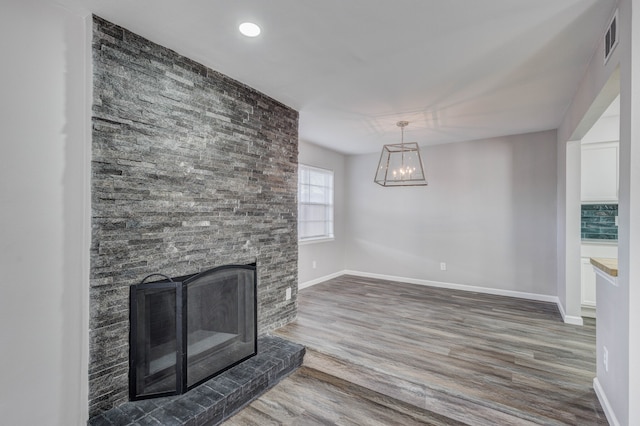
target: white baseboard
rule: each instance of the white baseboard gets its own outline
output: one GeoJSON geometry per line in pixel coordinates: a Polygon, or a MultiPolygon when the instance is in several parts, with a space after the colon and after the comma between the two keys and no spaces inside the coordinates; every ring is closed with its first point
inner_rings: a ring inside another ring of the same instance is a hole
{"type": "Polygon", "coordinates": [[[584,303],[581,307],[581,316],[584,317],[592,318],[596,318],[596,307],[594,306],[584,305],[584,303]]]}
{"type": "Polygon", "coordinates": [[[619,426],[620,424],[617,418],[601,385],[597,377],[593,379],[593,387],[596,394],[605,414],[610,425],[615,426],[619,426]]]}
{"type": "Polygon", "coordinates": [[[460,284],[449,283],[403,277],[350,270],[344,270],[325,276],[299,284],[298,288],[303,289],[343,275],[351,275],[363,277],[428,286],[466,291],[504,296],[555,303],[559,310],[565,323],[577,325],[583,325],[583,321],[582,317],[570,316],[566,315],[564,309],[557,296],[546,295],[508,290],[498,289],[460,284]]]}
{"type": "Polygon", "coordinates": [[[556,299],[558,299],[556,303],[560,312],[564,322],[568,324],[583,326],[584,325],[583,318],[578,316],[573,316],[567,315],[561,302],[560,302],[559,298],[556,299]]]}
{"type": "Polygon", "coordinates": [[[341,271],[331,274],[298,284],[298,288],[299,290],[310,287],[312,286],[340,276],[345,275],[345,271],[341,271]]]}
{"type": "Polygon", "coordinates": [[[559,300],[557,296],[546,295],[499,289],[460,284],[449,283],[418,279],[401,277],[379,274],[350,270],[346,270],[344,274],[370,278],[374,278],[397,282],[402,282],[421,285],[480,293],[506,296],[554,303],[558,303],[559,300]]]}

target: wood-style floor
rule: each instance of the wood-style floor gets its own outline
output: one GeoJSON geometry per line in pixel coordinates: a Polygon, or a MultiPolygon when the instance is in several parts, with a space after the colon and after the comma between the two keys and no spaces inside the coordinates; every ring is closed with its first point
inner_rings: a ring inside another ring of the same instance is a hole
{"type": "Polygon", "coordinates": [[[343,276],[300,291],[298,320],[276,331],[279,336],[305,345],[308,349],[303,368],[279,384],[228,421],[232,425],[294,424],[299,425],[327,424],[358,425],[461,424],[478,425],[606,425],[607,421],[592,388],[592,381],[595,376],[595,321],[587,319],[584,327],[563,324],[555,304],[490,295],[420,286],[351,276],[343,276]]]}

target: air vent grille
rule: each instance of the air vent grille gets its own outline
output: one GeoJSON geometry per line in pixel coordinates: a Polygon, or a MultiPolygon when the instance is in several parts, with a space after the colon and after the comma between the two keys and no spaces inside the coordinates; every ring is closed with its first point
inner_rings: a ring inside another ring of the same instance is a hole
{"type": "Polygon", "coordinates": [[[616,12],[612,18],[610,22],[604,37],[604,63],[606,64],[618,43],[618,27],[617,25],[618,13],[617,9],[616,12]]]}

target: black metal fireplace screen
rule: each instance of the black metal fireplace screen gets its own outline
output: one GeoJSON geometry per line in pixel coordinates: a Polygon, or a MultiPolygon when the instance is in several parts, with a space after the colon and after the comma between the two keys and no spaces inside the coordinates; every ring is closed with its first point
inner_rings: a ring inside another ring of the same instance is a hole
{"type": "Polygon", "coordinates": [[[256,264],[222,266],[197,274],[138,284],[130,287],[130,400],[181,394],[257,353],[257,287],[256,264]]]}

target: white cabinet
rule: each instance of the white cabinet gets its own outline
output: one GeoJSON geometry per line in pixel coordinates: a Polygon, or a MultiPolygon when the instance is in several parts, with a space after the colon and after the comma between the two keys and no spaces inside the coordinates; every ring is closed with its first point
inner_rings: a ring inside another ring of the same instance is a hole
{"type": "Polygon", "coordinates": [[[595,308],[596,304],[596,289],[595,285],[596,279],[596,275],[590,262],[590,258],[584,257],[580,259],[582,264],[581,279],[581,305],[585,308],[595,308]]]}
{"type": "Polygon", "coordinates": [[[593,203],[614,202],[618,202],[618,154],[619,142],[597,143],[582,144],[581,165],[581,198],[583,203],[593,203]]]}
{"type": "Polygon", "coordinates": [[[617,244],[611,243],[607,244],[603,243],[583,243],[581,247],[581,294],[582,316],[595,317],[596,297],[596,274],[590,262],[590,257],[609,258],[617,258],[618,253],[617,244]]]}

